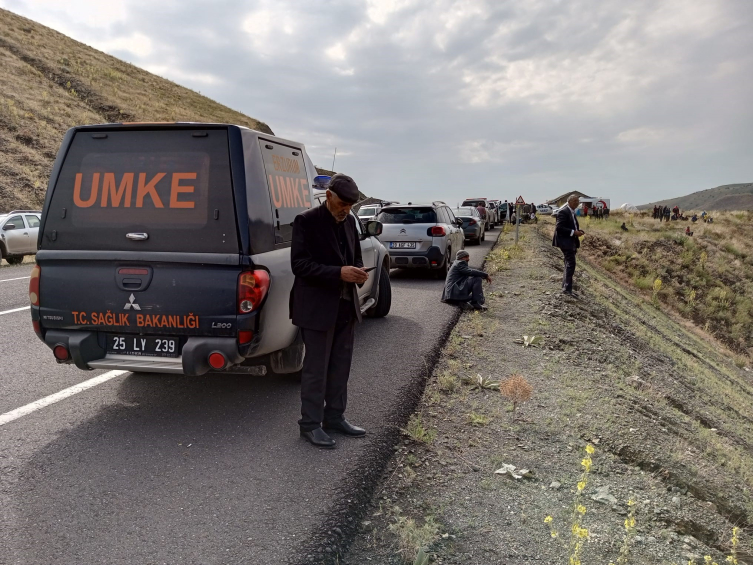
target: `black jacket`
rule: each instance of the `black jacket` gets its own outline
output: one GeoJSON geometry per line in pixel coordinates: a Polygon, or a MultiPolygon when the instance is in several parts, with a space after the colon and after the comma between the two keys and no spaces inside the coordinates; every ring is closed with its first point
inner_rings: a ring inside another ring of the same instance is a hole
{"type": "Polygon", "coordinates": [[[471,278],[476,277],[487,278],[487,273],[469,267],[467,262],[463,260],[456,260],[452,265],[447,276],[441,299],[442,302],[453,301],[466,301],[470,299],[471,293],[471,278]]]}
{"type": "Polygon", "coordinates": [[[572,250],[580,248],[580,241],[578,237],[570,235],[572,231],[579,230],[579,225],[575,216],[567,204],[557,213],[555,230],[552,245],[559,248],[572,250]]]}
{"type": "Polygon", "coordinates": [[[361,320],[360,308],[354,283],[343,283],[340,276],[342,266],[363,267],[360,244],[355,224],[355,219],[349,214],[344,223],[346,242],[346,254],[342,256],[335,232],[336,222],[324,203],[318,207],[307,210],[296,217],[293,224],[293,235],[291,253],[291,265],[295,279],[290,298],[290,316],[294,325],[304,328],[325,331],[335,325],[343,284],[352,296],[352,302],[357,320],[361,320]]]}

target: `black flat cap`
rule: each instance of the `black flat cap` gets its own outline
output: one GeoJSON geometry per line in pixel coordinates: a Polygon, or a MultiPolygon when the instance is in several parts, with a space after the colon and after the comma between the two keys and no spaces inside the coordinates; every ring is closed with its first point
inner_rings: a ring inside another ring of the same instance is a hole
{"type": "Polygon", "coordinates": [[[354,180],[350,177],[346,175],[338,173],[333,176],[328,183],[327,188],[337,195],[343,201],[350,204],[355,204],[359,198],[359,190],[354,180]]]}

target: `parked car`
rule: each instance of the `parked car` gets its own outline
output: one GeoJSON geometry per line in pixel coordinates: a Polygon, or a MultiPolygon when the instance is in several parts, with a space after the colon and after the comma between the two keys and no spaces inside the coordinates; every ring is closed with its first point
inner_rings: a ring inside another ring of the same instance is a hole
{"type": "Polygon", "coordinates": [[[536,206],[536,207],[537,214],[550,215],[552,211],[552,207],[548,205],[544,204],[540,204],[536,206]]]}
{"type": "Polygon", "coordinates": [[[381,209],[381,206],[377,205],[368,205],[358,209],[357,214],[358,218],[362,220],[360,221],[366,222],[374,220],[381,209]]]}
{"type": "MultiPolygon", "coordinates": [[[[107,369],[199,375],[212,371],[249,372],[251,366],[264,365],[274,374],[296,373],[301,369],[305,350],[298,330],[289,319],[289,298],[294,279],[290,259],[293,219],[316,203],[313,193],[316,171],[302,144],[235,125],[180,123],[174,124],[111,124],[75,127],[66,133],[52,171],[40,226],[37,261],[30,278],[31,316],[35,332],[50,348],[59,363],[73,363],[82,370],[107,369]]],[[[374,273],[360,297],[362,311],[385,313],[382,277],[389,267],[389,257],[376,237],[382,232],[379,222],[369,222],[361,236],[362,247],[372,246],[363,256],[374,273]]]]}
{"type": "Polygon", "coordinates": [[[565,205],[553,208],[551,212],[551,216],[557,216],[558,212],[566,206],[568,205],[566,203],[565,205]]]}
{"type": "Polygon", "coordinates": [[[24,256],[33,255],[37,252],[37,242],[41,211],[31,210],[17,210],[4,214],[0,214],[0,263],[4,258],[10,265],[21,264],[24,256]]]}
{"type": "Polygon", "coordinates": [[[463,201],[461,205],[463,207],[470,206],[477,207],[481,206],[486,209],[485,228],[486,230],[490,230],[498,223],[498,219],[496,210],[490,207],[486,198],[470,198],[463,201]]]}
{"type": "Polygon", "coordinates": [[[485,240],[485,224],[477,209],[473,207],[464,207],[451,210],[456,218],[463,220],[462,228],[464,232],[465,240],[477,244],[485,240]]]}
{"type": "Polygon", "coordinates": [[[389,250],[391,268],[418,268],[435,270],[438,278],[444,278],[457,250],[464,248],[464,233],[461,227],[464,222],[457,218],[444,202],[437,201],[427,204],[394,204],[383,208],[377,217],[383,228],[380,238],[389,250]]]}

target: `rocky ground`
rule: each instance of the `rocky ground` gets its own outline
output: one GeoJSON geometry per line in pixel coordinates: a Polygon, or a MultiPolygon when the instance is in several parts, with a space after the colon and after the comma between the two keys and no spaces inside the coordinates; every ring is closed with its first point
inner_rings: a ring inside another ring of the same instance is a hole
{"type": "Polygon", "coordinates": [[[753,373],[734,365],[728,352],[708,337],[671,320],[648,301],[614,282],[605,272],[579,264],[579,300],[565,300],[558,292],[562,266],[560,254],[551,248],[546,227],[525,226],[519,247],[512,246],[512,234],[502,235],[486,266],[494,275],[486,314],[465,313],[451,335],[417,412],[408,426],[347,555],[341,562],[349,565],[423,563],[458,564],[510,565],[567,563],[572,552],[571,531],[575,522],[583,535],[577,563],[701,564],[706,556],[721,564],[731,552],[732,527],[741,527],[736,552],[740,563],[753,563],[749,540],[753,521],[751,448],[753,444],[753,373]],[[514,374],[520,374],[532,388],[531,398],[512,413],[512,404],[499,392],[499,383],[514,374]],[[583,477],[587,444],[595,448],[580,498],[577,486],[583,477]],[[530,470],[518,479],[500,471],[510,467],[530,470]],[[625,528],[630,512],[635,517],[635,528],[625,528]],[[527,347],[523,335],[538,338],[527,347]]]}

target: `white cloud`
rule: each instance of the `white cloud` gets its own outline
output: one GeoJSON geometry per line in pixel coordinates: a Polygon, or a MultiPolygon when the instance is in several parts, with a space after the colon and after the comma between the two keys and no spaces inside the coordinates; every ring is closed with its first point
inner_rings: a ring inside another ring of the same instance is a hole
{"type": "Polygon", "coordinates": [[[346,54],[345,49],[342,43],[337,43],[325,50],[326,55],[333,60],[337,60],[341,61],[346,58],[346,54]]]}
{"type": "Polygon", "coordinates": [[[510,158],[510,153],[521,152],[532,148],[536,145],[530,141],[516,140],[504,142],[482,139],[475,140],[467,140],[461,143],[458,148],[458,152],[461,162],[468,164],[491,163],[498,163],[510,158]]]}

